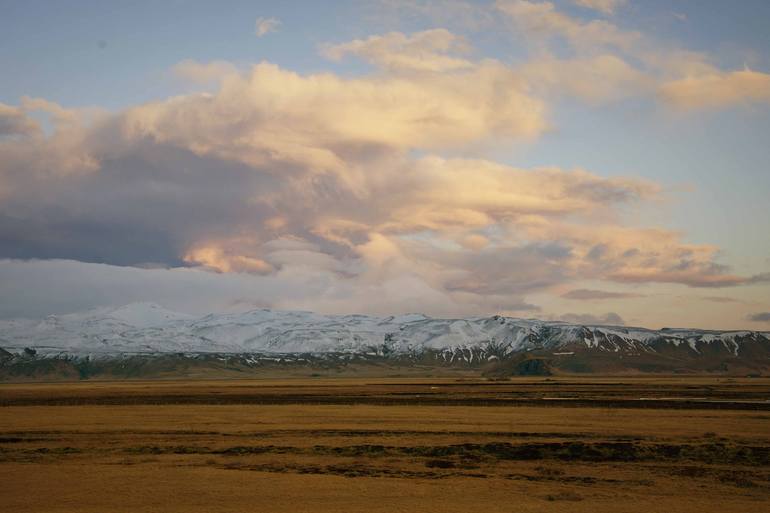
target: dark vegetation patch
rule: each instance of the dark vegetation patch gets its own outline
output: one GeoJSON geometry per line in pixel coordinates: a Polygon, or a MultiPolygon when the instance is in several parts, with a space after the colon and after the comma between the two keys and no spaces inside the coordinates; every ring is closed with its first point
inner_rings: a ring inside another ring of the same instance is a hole
{"type": "Polygon", "coordinates": [[[710,464],[732,464],[757,466],[770,465],[770,447],[758,446],[742,446],[719,443],[687,444],[610,442],[585,443],[581,442],[563,442],[516,444],[505,442],[428,446],[390,446],[375,444],[367,444],[348,446],[328,446],[318,445],[308,448],[270,445],[252,446],[238,446],[215,449],[203,446],[143,446],[124,449],[130,454],[212,454],[228,456],[267,454],[302,454],[344,457],[360,457],[407,456],[427,459],[434,462],[458,459],[466,462],[481,461],[485,459],[521,461],[554,460],[573,462],[632,462],[655,461],[695,461],[710,464]]]}
{"type": "Polygon", "coordinates": [[[69,447],[47,447],[20,449],[16,449],[0,448],[0,462],[35,462],[48,457],[52,457],[69,456],[84,453],[82,449],[67,446],[69,447]]]}
{"type": "Polygon", "coordinates": [[[549,501],[570,501],[574,502],[583,500],[583,497],[579,495],[572,492],[560,492],[555,494],[550,494],[546,496],[545,495],[545,499],[549,501]]]}
{"type": "Polygon", "coordinates": [[[40,454],[62,455],[73,454],[79,454],[83,452],[81,449],[73,447],[59,447],[53,448],[43,447],[41,448],[29,449],[22,452],[40,454]]]}
{"type": "MultiPolygon", "coordinates": [[[[561,432],[545,431],[541,432],[521,431],[481,431],[433,430],[384,430],[364,429],[352,430],[330,429],[313,429],[311,430],[275,430],[250,433],[244,433],[222,434],[226,436],[239,437],[258,436],[262,437],[292,435],[306,435],[311,438],[322,437],[343,437],[347,438],[360,437],[389,437],[398,438],[416,436],[435,436],[464,437],[477,436],[501,438],[546,438],[575,439],[608,438],[603,435],[593,433],[577,432],[561,432]]],[[[641,437],[633,435],[619,435],[611,438],[615,440],[641,440],[641,437]]]]}
{"type": "Polygon", "coordinates": [[[521,480],[533,482],[546,482],[565,483],[582,485],[607,484],[635,485],[642,486],[650,486],[654,485],[654,481],[650,480],[625,480],[609,478],[602,478],[591,476],[546,475],[538,474],[537,475],[518,473],[513,473],[504,475],[505,479],[514,480],[521,480]]]}
{"type": "Polygon", "coordinates": [[[425,479],[439,479],[455,477],[487,478],[486,474],[467,472],[451,472],[419,471],[393,468],[375,467],[358,464],[339,464],[325,465],[303,464],[242,464],[232,463],[222,467],[228,470],[238,470],[281,473],[317,474],[326,475],[336,475],[353,478],[358,477],[420,478],[425,479]]]}
{"type": "Polygon", "coordinates": [[[770,447],[752,446],[735,446],[718,443],[696,444],[642,444],[622,442],[601,442],[597,443],[565,442],[521,444],[512,444],[505,442],[484,444],[464,444],[445,446],[401,447],[398,452],[415,456],[434,457],[477,455],[491,456],[501,460],[530,460],[553,459],[565,461],[592,461],[596,462],[609,461],[690,460],[708,463],[743,464],[748,465],[770,465],[770,447]]]}
{"type": "Polygon", "coordinates": [[[17,443],[29,441],[31,439],[27,439],[19,437],[0,437],[0,443],[17,443]]]}
{"type": "Polygon", "coordinates": [[[678,465],[669,467],[656,467],[653,469],[657,472],[680,477],[707,479],[713,479],[723,483],[728,484],[742,488],[770,487],[770,471],[763,471],[753,468],[751,470],[739,469],[729,469],[700,465],[678,465]]]}
{"type": "Polygon", "coordinates": [[[450,460],[442,459],[430,459],[425,462],[425,466],[429,468],[438,468],[445,469],[456,468],[456,463],[450,460]]]}

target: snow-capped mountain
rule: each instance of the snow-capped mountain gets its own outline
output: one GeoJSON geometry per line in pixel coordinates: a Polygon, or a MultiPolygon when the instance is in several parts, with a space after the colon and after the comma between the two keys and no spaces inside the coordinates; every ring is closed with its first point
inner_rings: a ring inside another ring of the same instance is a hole
{"type": "Polygon", "coordinates": [[[308,312],[260,310],[234,314],[213,314],[197,317],[170,311],[152,303],[135,303],[118,308],[102,308],[81,313],[47,317],[42,320],[0,320],[0,348],[18,354],[30,347],[40,356],[74,356],[107,357],[123,355],[183,353],[254,354],[351,354],[393,356],[430,354],[443,361],[486,361],[528,351],[546,351],[556,355],[572,354],[576,351],[635,355],[677,351],[695,357],[717,353],[736,356],[761,346],[763,355],[770,347],[770,332],[681,329],[654,330],[616,326],[597,326],[512,318],[498,316],[461,319],[439,319],[417,314],[382,317],[359,315],[324,315],[308,312]]]}

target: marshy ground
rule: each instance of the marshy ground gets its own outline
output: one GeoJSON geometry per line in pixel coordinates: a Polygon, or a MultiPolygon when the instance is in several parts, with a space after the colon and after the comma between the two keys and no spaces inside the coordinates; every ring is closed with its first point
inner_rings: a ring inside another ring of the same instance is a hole
{"type": "Polygon", "coordinates": [[[770,503],[770,378],[556,378],[490,382],[471,379],[409,379],[403,378],[121,382],[97,382],[66,384],[5,384],[0,386],[0,511],[57,512],[436,511],[533,511],[608,512],[763,511],[770,503]]]}

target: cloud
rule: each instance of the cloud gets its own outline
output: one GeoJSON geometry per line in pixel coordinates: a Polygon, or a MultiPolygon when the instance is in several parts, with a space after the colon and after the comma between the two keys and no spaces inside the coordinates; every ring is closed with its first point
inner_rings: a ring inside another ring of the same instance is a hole
{"type": "Polygon", "coordinates": [[[740,303],[743,301],[734,298],[722,296],[707,296],[700,298],[703,300],[716,303],[740,303]]]}
{"type": "Polygon", "coordinates": [[[646,94],[655,90],[657,82],[653,77],[630,65],[620,57],[610,54],[594,55],[596,56],[562,59],[551,56],[541,56],[522,65],[519,70],[533,87],[548,94],[573,96],[592,104],[614,101],[646,94]]]}
{"type": "MultiPolygon", "coordinates": [[[[681,110],[714,109],[746,104],[770,102],[770,74],[746,69],[739,71],[727,71],[716,66],[707,55],[664,44],[640,32],[623,28],[607,20],[584,20],[561,11],[551,2],[535,2],[523,0],[497,0],[496,9],[506,15],[518,34],[534,49],[529,59],[521,63],[519,69],[533,90],[553,96],[567,95],[595,104],[641,96],[649,96],[668,106],[681,110]]],[[[621,3],[607,0],[573,0],[576,4],[610,14],[621,3]]]]}
{"type": "Polygon", "coordinates": [[[558,320],[573,324],[596,325],[625,325],[625,321],[617,313],[609,312],[603,315],[583,314],[568,313],[558,317],[558,320]]]}
{"type": "Polygon", "coordinates": [[[153,301],[173,310],[197,314],[265,308],[288,310],[312,310],[324,313],[360,313],[386,315],[396,312],[421,312],[438,316],[485,315],[497,308],[510,312],[532,310],[535,306],[505,298],[493,298],[487,303],[476,305],[465,302],[462,297],[453,298],[433,288],[417,275],[406,274],[375,282],[348,282],[339,280],[334,274],[295,266],[273,275],[256,275],[248,273],[214,273],[199,269],[183,268],[138,268],[79,262],[70,260],[34,260],[30,261],[0,260],[0,280],[3,284],[4,294],[0,295],[0,318],[28,317],[39,318],[48,315],[74,312],[101,306],[119,306],[136,301],[153,301]]]}
{"type": "Polygon", "coordinates": [[[342,44],[322,46],[321,53],[326,57],[333,60],[340,60],[347,54],[356,55],[380,67],[394,71],[403,70],[430,71],[438,72],[468,68],[472,66],[470,61],[451,55],[459,53],[468,53],[468,46],[464,39],[444,29],[434,29],[416,33],[410,36],[397,32],[393,32],[382,35],[372,36],[364,40],[359,39],[342,44]]]}
{"type": "Polygon", "coordinates": [[[626,0],[571,0],[575,5],[600,12],[606,15],[613,15],[616,9],[626,4],[626,0]]]}
{"type": "Polygon", "coordinates": [[[258,37],[262,37],[268,34],[268,33],[275,32],[281,24],[281,21],[275,18],[258,17],[255,22],[255,35],[258,37]]]}
{"type": "Polygon", "coordinates": [[[561,295],[562,298],[577,300],[595,300],[616,299],[637,298],[643,296],[639,294],[631,293],[614,292],[598,290],[584,289],[575,289],[561,295]]]}
{"type": "Polygon", "coordinates": [[[747,320],[754,322],[770,322],[770,312],[759,312],[757,313],[751,314],[747,316],[747,320]]]}
{"type": "Polygon", "coordinates": [[[244,74],[227,77],[217,95],[184,96],[131,109],[124,114],[122,128],[131,137],[152,137],[158,141],[184,145],[199,153],[215,154],[253,164],[265,164],[267,156],[292,160],[318,168],[341,167],[341,154],[380,148],[422,148],[429,149],[465,146],[493,137],[510,138],[534,138],[546,129],[545,108],[541,101],[527,94],[525,86],[515,73],[497,62],[482,62],[469,69],[435,75],[342,77],[329,73],[301,75],[263,61],[244,74]]]}
{"type": "Polygon", "coordinates": [[[770,273],[762,273],[753,275],[747,280],[747,284],[757,284],[770,283],[770,273]]]}
{"type": "Polygon", "coordinates": [[[190,59],[186,59],[173,66],[172,72],[178,77],[196,84],[217,84],[226,77],[238,73],[237,67],[233,64],[227,61],[213,61],[206,63],[201,63],[190,59]]]}
{"type": "Polygon", "coordinates": [[[98,159],[89,150],[86,142],[87,132],[85,125],[88,121],[100,118],[104,113],[97,109],[66,109],[56,103],[40,98],[22,97],[20,106],[8,109],[0,105],[0,125],[6,124],[6,138],[0,134],[0,200],[10,195],[17,184],[29,180],[40,180],[46,176],[85,173],[91,172],[99,167],[98,159]],[[53,131],[53,135],[47,136],[38,122],[29,115],[34,112],[47,119],[53,131]]]}
{"type": "MultiPolygon", "coordinates": [[[[718,248],[706,246],[692,246],[682,245],[671,251],[661,259],[662,253],[654,250],[636,255],[623,266],[608,273],[607,278],[617,282],[634,283],[654,282],[665,283],[678,283],[697,288],[721,288],[756,284],[767,282],[766,274],[743,276],[731,274],[726,266],[713,262],[718,248]],[[640,257],[646,260],[640,262],[640,257]]],[[[670,240],[671,234],[665,234],[661,232],[660,236],[670,240]]],[[[657,243],[658,250],[665,248],[664,243],[657,243]]],[[[639,233],[640,237],[651,234],[639,233]]]]}
{"type": "Polygon", "coordinates": [[[687,22],[688,18],[686,14],[682,13],[673,12],[672,15],[674,18],[683,23],[687,22]]]}
{"type": "Polygon", "coordinates": [[[41,130],[40,126],[33,120],[29,118],[21,108],[0,103],[0,139],[5,138],[9,138],[15,136],[27,137],[40,134],[41,130]]]}
{"type": "MultiPolygon", "coordinates": [[[[462,29],[491,31],[506,24],[516,43],[530,54],[515,61],[514,69],[533,95],[550,98],[572,97],[593,105],[620,101],[636,97],[646,97],[681,111],[722,108],[755,103],[767,103],[770,93],[768,74],[752,70],[735,71],[720,69],[707,54],[687,50],[606,19],[585,19],[560,9],[553,2],[520,0],[497,0],[493,5],[481,5],[462,1],[438,2],[427,0],[381,0],[376,3],[379,18],[392,13],[399,21],[419,19],[445,27],[459,19],[470,20],[462,29]]],[[[434,29],[409,36],[396,32],[321,48],[328,57],[338,60],[349,54],[358,56],[382,68],[409,70],[431,70],[468,67],[467,42],[444,29],[434,29]]],[[[573,4],[609,16],[626,4],[626,0],[572,0],[573,4]]]]}
{"type": "Polygon", "coordinates": [[[552,2],[532,2],[524,0],[498,0],[495,5],[498,10],[507,16],[522,33],[528,37],[537,40],[547,41],[552,38],[556,38],[564,40],[579,51],[592,51],[598,48],[615,48],[627,51],[640,39],[641,35],[634,31],[623,31],[615,25],[604,20],[596,20],[586,21],[572,17],[556,9],[552,2]]]}
{"type": "Polygon", "coordinates": [[[666,102],[678,108],[687,110],[708,108],[713,109],[722,108],[737,104],[746,104],[755,102],[770,103],[770,74],[746,70],[741,71],[725,72],[716,71],[693,76],[689,76],[664,83],[660,89],[660,95],[666,102]]]}
{"type": "Polygon", "coordinates": [[[0,143],[0,259],[69,259],[114,266],[166,266],[175,278],[185,265],[214,276],[246,275],[255,292],[233,298],[278,307],[349,311],[365,306],[372,313],[421,309],[440,315],[532,311],[526,295],[556,289],[581,279],[636,283],[663,282],[699,287],[733,286],[760,282],[765,278],[738,276],[717,262],[718,247],[685,243],[681,234],[664,228],[628,226],[621,215],[629,207],[658,201],[665,192],[659,184],[632,177],[604,177],[587,170],[550,167],[522,168],[468,156],[480,145],[496,147],[537,139],[548,127],[546,105],[516,70],[495,60],[466,60],[463,65],[421,65],[443,55],[455,59],[459,40],[444,30],[407,35],[389,34],[339,46],[341,54],[365,55],[380,68],[351,78],[331,73],[299,74],[264,61],[243,72],[226,63],[180,62],[175,72],[217,84],[212,92],[186,94],[93,116],[39,99],[24,99],[20,107],[9,107],[14,119],[36,108],[52,118],[54,130],[0,143]],[[402,59],[411,44],[426,48],[427,56],[419,65],[402,59]]]}
{"type": "Polygon", "coordinates": [[[362,4],[369,8],[369,16],[379,23],[389,25],[400,25],[404,21],[408,22],[421,21],[433,26],[452,27],[473,30],[480,30],[494,25],[495,14],[485,5],[461,0],[376,0],[362,4]]]}
{"type": "MultiPolygon", "coordinates": [[[[496,9],[503,13],[514,29],[513,33],[529,45],[531,56],[518,65],[518,70],[527,81],[533,91],[552,97],[570,96],[594,104],[617,101],[632,97],[652,95],[656,92],[660,80],[657,70],[647,64],[646,56],[649,52],[647,39],[640,32],[625,30],[607,20],[583,20],[558,10],[554,4],[549,2],[533,2],[522,0],[497,0],[496,9]]],[[[608,8],[604,3],[587,0],[583,6],[601,6],[608,8]]]]}

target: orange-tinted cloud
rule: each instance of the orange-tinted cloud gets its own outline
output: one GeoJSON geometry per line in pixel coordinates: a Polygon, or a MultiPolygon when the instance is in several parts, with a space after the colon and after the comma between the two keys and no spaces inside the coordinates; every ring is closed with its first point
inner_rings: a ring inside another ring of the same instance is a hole
{"type": "MultiPolygon", "coordinates": [[[[651,96],[670,106],[684,110],[719,108],[759,102],[770,103],[770,74],[751,70],[733,71],[720,69],[707,55],[663,44],[638,31],[625,29],[610,21],[601,19],[583,20],[559,10],[553,3],[522,0],[498,0],[495,7],[509,18],[519,35],[534,46],[536,52],[518,68],[535,91],[543,90],[552,95],[566,94],[594,103],[617,100],[634,96],[651,96]]],[[[620,2],[609,0],[574,0],[579,5],[611,15],[620,2]]]]}
{"type": "Polygon", "coordinates": [[[720,108],[738,104],[746,104],[754,102],[770,103],[770,74],[746,70],[741,71],[725,72],[716,71],[677,79],[663,84],[660,89],[661,96],[669,103],[681,109],[720,108]]]}
{"type": "Polygon", "coordinates": [[[0,103],[0,138],[20,137],[26,137],[39,134],[41,130],[40,126],[33,120],[28,117],[23,109],[0,103]]]}
{"type": "MultiPolygon", "coordinates": [[[[429,301],[435,312],[523,311],[535,308],[523,298],[534,291],[563,290],[566,284],[585,279],[623,283],[673,283],[696,287],[737,286],[761,280],[735,274],[717,262],[718,247],[685,243],[682,234],[664,228],[629,226],[620,214],[626,207],[658,201],[665,192],[659,184],[633,177],[604,177],[583,169],[521,168],[480,158],[450,157],[459,151],[537,139],[548,127],[546,100],[536,94],[532,83],[560,82],[567,76],[550,77],[558,58],[544,69],[518,70],[494,60],[466,60],[458,38],[445,31],[428,31],[409,36],[393,33],[327,48],[332,56],[359,55],[378,65],[377,71],[351,78],[329,73],[299,74],[264,61],[243,72],[225,63],[182,63],[176,72],[219,85],[214,92],[182,95],[90,118],[37,98],[3,110],[16,138],[0,142],[0,236],[8,258],[68,258],[125,265],[160,263],[255,275],[275,289],[286,289],[285,304],[311,308],[315,305],[351,310],[372,296],[377,310],[429,301]],[[26,128],[28,110],[45,110],[54,120],[55,130],[48,135],[26,128]]],[[[527,2],[506,2],[536,30],[561,31],[576,44],[623,48],[630,39],[604,24],[594,25],[567,19],[550,5],[533,7],[527,2]]],[[[620,84],[636,82],[634,70],[611,55],[582,56],[591,66],[574,83],[575,95],[588,94],[581,84],[608,73],[620,84]]]]}

